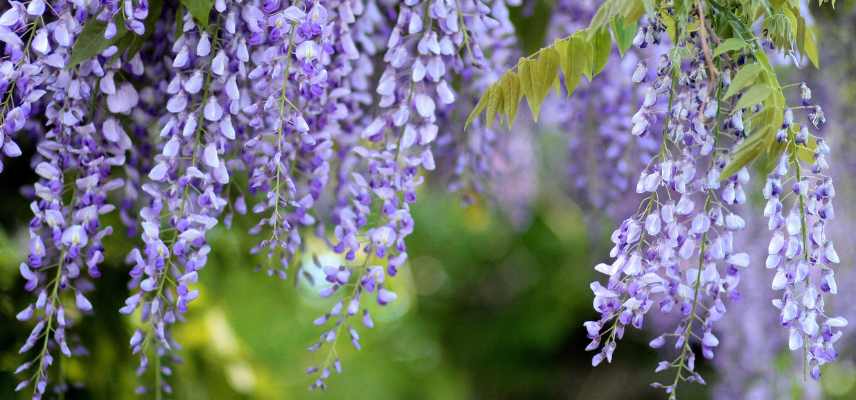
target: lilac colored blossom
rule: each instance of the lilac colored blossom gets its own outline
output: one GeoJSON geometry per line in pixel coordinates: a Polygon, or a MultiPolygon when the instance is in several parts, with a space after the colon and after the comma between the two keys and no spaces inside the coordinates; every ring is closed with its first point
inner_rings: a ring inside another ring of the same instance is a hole
{"type": "MultiPolygon", "coordinates": [[[[675,360],[659,362],[656,372],[674,369],[674,380],[666,384],[655,384],[674,397],[677,384],[683,381],[705,383],[696,369],[696,354],[690,343],[698,340],[703,358],[711,358],[720,342],[713,330],[714,323],[724,316],[727,301],[739,296],[737,289],[741,270],[751,264],[748,254],[735,248],[734,233],[745,228],[745,220],[733,209],[746,201],[743,187],[750,176],[745,168],[722,183],[719,179],[728,157],[716,148],[715,144],[740,139],[740,131],[729,125],[720,126],[719,93],[723,88],[709,84],[701,52],[697,51],[677,69],[672,64],[671,55],[662,54],[655,78],[641,106],[655,114],[661,98],[667,97],[663,139],[659,153],[641,173],[636,186],[637,193],[646,195],[638,211],[624,221],[612,234],[613,248],[610,254],[615,260],[610,264],[601,263],[594,269],[609,276],[607,286],[595,281],[591,286],[595,296],[594,307],[601,315],[600,319],[584,324],[592,341],[587,350],[598,350],[591,362],[596,366],[605,360],[609,362],[627,326],[642,328],[646,316],[653,308],[664,314],[675,313],[680,317],[674,329],[655,338],[649,345],[657,349],[671,342],[676,350],[675,360]]],[[[643,48],[656,42],[656,36],[647,39],[647,32],[660,33],[656,22],[639,30],[644,39],[638,45],[643,48]]],[[[689,39],[679,45],[697,49],[698,41],[689,39]]]]}
{"type": "MultiPolygon", "coordinates": [[[[53,4],[56,17],[48,22],[40,16],[45,12],[43,2],[31,1],[25,11],[22,4],[16,2],[2,17],[4,26],[18,30],[28,25],[35,32],[26,48],[7,47],[6,52],[14,56],[2,62],[6,69],[5,107],[14,107],[5,115],[4,130],[6,146],[17,148],[11,136],[24,126],[18,120],[34,110],[34,101],[42,100],[46,122],[44,134],[37,143],[37,156],[31,161],[39,179],[33,186],[30,208],[34,215],[29,225],[29,252],[26,262],[20,265],[20,273],[27,282],[26,289],[36,296],[35,302],[16,315],[19,320],[36,320],[35,326],[19,352],[23,354],[35,350],[35,357],[21,365],[18,372],[30,371],[31,375],[20,383],[17,390],[32,384],[34,398],[41,398],[45,393],[50,368],[56,355],[71,357],[78,346],[69,344],[74,322],[66,310],[71,306],[84,314],[92,313],[93,305],[86,294],[93,289],[92,280],[100,277],[99,265],[104,259],[103,237],[112,233],[112,227],[102,225],[101,216],[116,209],[108,200],[108,194],[123,185],[122,179],[112,177],[112,170],[123,166],[132,142],[118,127],[109,125],[103,130],[103,116],[88,114],[88,105],[94,93],[92,89],[103,75],[106,66],[100,57],[86,62],[72,72],[66,69],[74,38],[82,29],[80,15],[85,16],[90,10],[75,3],[53,4]]],[[[122,106],[135,107],[135,100],[129,96],[122,106]]],[[[21,153],[17,150],[4,152],[10,157],[21,153]]]]}
{"type": "Polygon", "coordinates": [[[154,363],[155,391],[170,393],[172,388],[166,381],[170,363],[176,360],[173,352],[179,346],[171,337],[170,326],[181,320],[189,305],[200,294],[193,286],[199,277],[197,271],[205,267],[210,248],[206,241],[206,233],[215,226],[227,203],[222,193],[231,180],[224,157],[231,147],[236,135],[227,122],[241,110],[238,99],[230,97],[230,81],[246,75],[245,63],[249,61],[244,37],[245,33],[236,22],[240,17],[241,7],[230,2],[214,6],[217,13],[212,29],[204,30],[195,24],[189,13],[185,13],[183,30],[172,45],[172,58],[167,60],[167,70],[170,77],[165,89],[167,114],[163,117],[159,132],[161,140],[153,164],[142,186],[148,202],[140,209],[142,247],[134,248],[126,258],[133,267],[130,273],[132,293],[119,312],[129,314],[138,309],[145,328],[142,332],[144,339],[138,343],[132,343],[132,350],[140,359],[138,374],[146,373],[150,363],[154,363]]]}
{"type": "MultiPolygon", "coordinates": [[[[782,292],[782,297],[774,300],[773,305],[780,310],[780,324],[788,329],[788,346],[791,351],[803,351],[807,370],[814,379],[819,379],[821,366],[838,358],[833,344],[841,337],[841,329],[849,324],[845,318],[826,314],[824,296],[837,294],[838,287],[833,266],[839,263],[840,259],[826,228],[827,223],[834,218],[835,212],[831,202],[835,195],[835,189],[831,177],[827,174],[830,149],[823,139],[818,138],[814,158],[809,169],[795,156],[783,156],[768,178],[764,190],[764,195],[767,200],[763,213],[768,219],[768,227],[773,233],[769,243],[766,267],[776,271],[772,281],[772,290],[782,292]],[[783,199],[789,192],[795,200],[788,206],[783,199]]],[[[808,139],[807,127],[803,125],[798,131],[782,138],[790,146],[804,146],[808,139]]],[[[794,117],[786,117],[786,131],[794,117]]]]}

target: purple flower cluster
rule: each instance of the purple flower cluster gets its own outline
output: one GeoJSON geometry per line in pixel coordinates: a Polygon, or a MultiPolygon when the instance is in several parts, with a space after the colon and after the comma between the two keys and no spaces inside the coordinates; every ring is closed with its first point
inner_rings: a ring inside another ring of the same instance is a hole
{"type": "MultiPolygon", "coordinates": [[[[30,226],[30,254],[20,270],[36,300],[17,315],[21,321],[35,320],[35,327],[21,350],[36,354],[18,370],[34,372],[18,386],[19,391],[32,384],[36,398],[45,394],[56,351],[68,356],[77,351],[70,329],[75,324],[67,306],[88,314],[93,306],[87,299],[106,253],[101,241],[113,228],[102,225],[101,216],[115,211],[135,245],[125,258],[130,267],[129,295],[119,311],[134,323],[129,347],[140,358],[137,373],[145,379],[138,392],[171,393],[170,377],[180,346],[170,333],[200,293],[195,286],[211,252],[207,234],[220,223],[229,228],[236,213],[256,218],[250,233],[261,238],[251,252],[263,258],[258,268],[280,277],[308,252],[305,235],[316,235],[342,256],[342,265],[321,266],[328,282],[320,296],[338,298],[331,310],[315,323],[327,326],[316,348],[335,339],[346,326],[352,341],[359,348],[359,334],[348,318],[360,314],[364,327],[374,325],[364,302],[370,298],[383,306],[397,299],[389,281],[407,261],[405,239],[414,229],[410,211],[425,171],[435,170],[434,149],[439,135],[464,135],[453,107],[461,89],[470,101],[495,78],[513,52],[513,32],[504,1],[458,0],[407,1],[402,3],[350,0],[215,0],[207,18],[177,2],[131,0],[100,2],[32,0],[12,3],[0,16],[0,144],[5,158],[21,155],[20,139],[25,132],[37,148],[31,164],[39,179],[30,191],[34,216],[30,226]],[[76,41],[97,41],[98,53],[80,60],[76,41]]],[[[313,387],[323,387],[331,369],[341,370],[341,364],[327,358],[313,387]]],[[[494,167],[480,160],[484,172],[494,167]]]]}
{"type": "MultiPolygon", "coordinates": [[[[806,367],[813,378],[818,380],[821,366],[836,359],[835,343],[841,336],[841,329],[849,324],[845,318],[829,316],[824,309],[824,295],[838,293],[838,287],[832,266],[841,262],[827,231],[827,225],[834,217],[834,209],[831,202],[835,195],[835,189],[831,178],[827,173],[830,148],[823,139],[818,138],[810,166],[807,170],[795,151],[793,156],[783,156],[768,178],[763,192],[767,201],[764,212],[773,235],[769,243],[766,267],[777,270],[772,281],[772,290],[783,292],[781,298],[774,300],[773,304],[780,312],[780,323],[789,330],[788,346],[790,350],[803,351],[806,367]],[[786,204],[789,193],[792,201],[788,210],[786,204]]],[[[808,128],[804,124],[798,131],[793,125],[793,112],[789,108],[786,112],[781,141],[788,141],[788,146],[806,146],[808,139],[808,128]],[[787,131],[792,129],[797,131],[788,137],[787,131]]]]}
{"type": "Polygon", "coordinates": [[[16,373],[30,372],[29,378],[23,378],[16,389],[21,390],[32,384],[34,398],[41,398],[45,392],[56,352],[68,357],[82,349],[72,342],[73,315],[90,313],[94,308],[85,294],[93,289],[92,280],[100,277],[99,266],[104,259],[103,238],[113,232],[111,226],[102,226],[101,217],[117,208],[108,201],[108,194],[124,185],[123,180],[113,176],[113,171],[123,166],[133,142],[113,116],[127,113],[137,104],[137,91],[129,84],[114,88],[110,71],[123,68],[123,63],[108,61],[110,54],[95,58],[71,70],[67,69],[74,41],[87,17],[99,9],[76,3],[49,4],[36,0],[25,5],[15,2],[0,18],[4,48],[3,71],[3,130],[4,154],[17,157],[21,152],[14,141],[15,133],[28,128],[40,135],[32,165],[39,179],[33,186],[31,208],[33,215],[29,225],[29,253],[26,261],[20,265],[20,274],[27,282],[25,288],[36,295],[36,300],[17,314],[20,321],[35,320],[35,326],[21,348],[20,353],[34,352],[35,356],[21,365],[16,373]],[[91,100],[102,93],[106,95],[108,110],[96,116],[89,112],[91,100]],[[42,126],[34,126],[37,113],[43,114],[42,126]],[[115,94],[105,94],[105,88],[113,89],[115,94]],[[68,312],[72,306],[79,312],[68,312]]]}
{"type": "MultiPolygon", "coordinates": [[[[614,246],[610,254],[615,260],[610,264],[600,264],[594,268],[609,277],[607,286],[595,281],[591,286],[595,296],[594,307],[601,315],[601,319],[585,323],[591,341],[588,350],[599,350],[592,359],[593,365],[611,361],[617,340],[621,339],[627,326],[642,328],[646,314],[653,309],[665,314],[677,313],[679,321],[674,329],[653,339],[650,347],[659,348],[672,341],[677,354],[673,361],[661,361],[656,372],[674,369],[675,379],[667,384],[654,384],[673,396],[680,381],[705,382],[695,368],[696,355],[690,342],[699,341],[704,358],[712,358],[719,341],[712,327],[725,314],[727,301],[738,296],[737,288],[741,269],[749,266],[749,255],[735,248],[734,234],[745,227],[745,220],[733,210],[747,200],[743,188],[750,178],[746,167],[721,183],[719,178],[728,160],[721,143],[740,139],[740,132],[729,122],[721,125],[720,93],[728,84],[711,84],[701,51],[688,59],[678,59],[674,53],[661,55],[657,74],[646,93],[632,133],[642,134],[652,115],[665,106],[664,131],[660,151],[641,173],[635,191],[646,196],[636,213],[622,222],[612,235],[614,246]]],[[[688,49],[700,49],[698,39],[690,37],[677,44],[688,49]]],[[[644,35],[639,47],[649,46],[658,40],[656,35],[644,35]]],[[[655,23],[643,28],[642,32],[660,32],[655,23]]],[[[639,69],[646,68],[642,59],[639,69]]]]}
{"type": "MultiPolygon", "coordinates": [[[[183,31],[172,45],[167,67],[170,78],[163,89],[166,97],[166,114],[161,117],[160,138],[153,164],[142,186],[147,199],[140,211],[142,247],[133,249],[126,259],[132,265],[130,286],[132,293],[119,312],[130,314],[139,308],[143,327],[134,332],[131,342],[132,351],[140,356],[139,374],[146,372],[150,357],[154,358],[156,381],[171,370],[161,360],[177,345],[170,337],[169,326],[182,318],[189,302],[198,297],[198,291],[189,287],[198,280],[198,271],[205,266],[210,248],[206,241],[206,233],[215,226],[227,202],[223,195],[223,187],[229,183],[230,175],[223,158],[236,136],[231,116],[240,112],[240,94],[235,82],[238,76],[246,71],[245,63],[249,61],[247,46],[236,23],[240,9],[225,3],[215,7],[217,16],[211,32],[196,25],[189,15],[184,18],[183,31]]],[[[166,383],[154,390],[172,391],[166,383]]]]}

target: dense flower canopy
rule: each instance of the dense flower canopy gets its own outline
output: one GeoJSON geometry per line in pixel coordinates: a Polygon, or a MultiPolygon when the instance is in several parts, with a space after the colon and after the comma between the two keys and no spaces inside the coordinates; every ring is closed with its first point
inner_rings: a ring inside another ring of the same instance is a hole
{"type": "Polygon", "coordinates": [[[568,190],[579,202],[622,221],[612,235],[612,261],[594,266],[607,280],[590,284],[600,318],[586,323],[594,365],[611,360],[627,326],[641,328],[650,312],[678,315],[674,325],[650,342],[654,349],[674,343],[675,359],[656,366],[675,373],[663,387],[673,398],[681,381],[705,382],[695,367],[695,343],[709,359],[720,343],[715,330],[730,301],[740,297],[741,272],[755,262],[737,239],[752,218],[745,204],[754,179],[765,179],[763,216],[770,230],[766,267],[775,270],[772,286],[791,350],[803,352],[808,373],[817,380],[821,366],[837,358],[833,347],[847,321],[824,310],[826,296],[838,292],[833,268],[840,260],[826,230],[834,216],[829,145],[813,134],[826,120],[806,85],[781,85],[766,53],[777,52],[816,61],[818,51],[798,5],[783,4],[764,10],[751,1],[558,1],[549,31],[553,44],[514,63],[520,52],[508,7],[520,5],[514,0],[186,0],[31,0],[10,2],[0,15],[0,173],[7,158],[22,156],[22,143],[33,144],[30,165],[39,178],[26,193],[33,215],[29,225],[29,254],[19,269],[34,300],[16,316],[34,327],[19,351],[29,358],[19,367],[20,385],[41,399],[53,380],[55,358],[83,353],[73,329],[82,314],[118,311],[135,321],[129,350],[138,357],[139,393],[171,394],[172,365],[180,361],[180,347],[172,333],[199,294],[196,284],[213,250],[207,236],[216,225],[231,226],[236,213],[254,221],[248,233],[259,238],[251,251],[266,260],[255,268],[280,279],[312,279],[300,264],[310,238],[322,240],[343,262],[329,265],[315,257],[319,296],[333,299],[331,308],[315,320],[321,335],[308,349],[321,355],[307,369],[315,388],[325,388],[331,375],[343,371],[335,348],[343,336],[359,350],[361,329],[375,326],[367,303],[389,304],[398,298],[389,283],[408,262],[406,238],[416,229],[411,212],[422,184],[436,170],[439,181],[468,198],[480,193],[514,205],[524,201],[535,160],[509,154],[533,140],[512,132],[519,102],[525,97],[535,120],[543,109],[546,126],[568,127],[568,190]],[[105,253],[104,237],[127,233],[134,247],[126,256],[130,293],[120,310],[94,310],[88,296],[96,287],[105,253]],[[107,224],[110,214],[117,213],[122,226],[107,224]],[[751,29],[758,17],[765,26],[760,34],[751,29]]]}

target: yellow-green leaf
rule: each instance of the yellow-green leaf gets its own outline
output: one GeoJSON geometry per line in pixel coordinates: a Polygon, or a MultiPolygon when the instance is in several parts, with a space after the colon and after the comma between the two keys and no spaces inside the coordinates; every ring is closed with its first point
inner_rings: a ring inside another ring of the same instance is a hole
{"type": "Polygon", "coordinates": [[[763,68],[758,62],[746,65],[739,70],[732,79],[728,89],[723,97],[723,101],[738,93],[745,88],[754,83],[756,78],[762,70],[763,68]]]}
{"type": "Polygon", "coordinates": [[[606,0],[597,10],[591,20],[589,26],[592,34],[594,31],[606,26],[611,20],[618,13],[615,0],[606,0]]]}
{"type": "Polygon", "coordinates": [[[732,51],[741,50],[747,46],[747,43],[743,39],[737,38],[729,38],[724,41],[718,45],[714,51],[714,57],[717,57],[724,53],[732,51]]]}
{"type": "Polygon", "coordinates": [[[520,82],[518,76],[513,72],[509,72],[504,75],[500,82],[500,86],[503,94],[503,111],[506,117],[508,127],[513,126],[521,97],[520,82]]]}
{"type": "Polygon", "coordinates": [[[772,146],[763,154],[759,155],[759,170],[762,176],[766,176],[770,174],[777,165],[782,155],[787,147],[785,143],[780,143],[774,140],[772,146]]]}
{"type": "MultiPolygon", "coordinates": [[[[817,146],[817,141],[815,136],[809,136],[809,137],[805,145],[796,145],[795,148],[797,158],[804,162],[809,163],[813,163],[815,159],[815,153],[817,146]]],[[[796,129],[796,126],[793,128],[796,129]]],[[[796,130],[793,131],[796,133],[796,130]]]]}
{"type": "Polygon", "coordinates": [[[556,48],[560,57],[560,63],[564,77],[565,85],[568,95],[572,94],[579,83],[584,72],[590,70],[592,53],[591,46],[581,35],[577,34],[569,38],[556,42],[556,48]]]}
{"type": "Polygon", "coordinates": [[[210,14],[214,4],[214,0],[181,0],[181,2],[194,18],[201,27],[208,28],[210,14]]]}
{"type": "Polygon", "coordinates": [[[500,86],[493,86],[490,88],[485,119],[485,123],[487,127],[492,127],[493,124],[496,118],[497,113],[503,111],[503,93],[500,86]]]}
{"type": "Polygon", "coordinates": [[[761,102],[768,98],[772,92],[771,86],[763,83],[759,83],[752,86],[743,94],[735,106],[735,110],[739,109],[748,108],[761,102]]]}
{"type": "Polygon", "coordinates": [[[805,37],[803,43],[803,50],[805,54],[816,68],[820,68],[820,64],[819,53],[816,38],[814,33],[812,29],[807,28],[805,33],[805,37]]]}
{"type": "Polygon", "coordinates": [[[741,142],[733,152],[734,155],[720,174],[720,180],[725,180],[737,173],[742,168],[750,163],[758,157],[762,153],[764,143],[758,135],[754,135],[741,142]]]}
{"type": "Polygon", "coordinates": [[[540,112],[540,108],[554,81],[556,80],[560,62],[558,52],[552,47],[543,49],[536,60],[528,60],[522,61],[519,65],[518,70],[522,90],[527,99],[534,120],[537,122],[540,112]]]}
{"type": "Polygon", "coordinates": [[[632,46],[632,42],[638,29],[636,20],[627,20],[622,16],[618,16],[613,21],[612,26],[612,30],[615,40],[617,46],[622,57],[628,49],[632,46]]]}
{"type": "Polygon", "coordinates": [[[469,114],[465,123],[464,130],[466,130],[470,125],[487,106],[488,100],[490,96],[490,92],[492,91],[492,87],[489,87],[480,99],[473,110],[469,114]]]}
{"type": "Polygon", "coordinates": [[[534,67],[535,61],[527,59],[521,59],[518,65],[518,72],[521,90],[523,94],[526,98],[530,108],[530,112],[537,118],[537,114],[534,108],[535,86],[533,82],[533,75],[538,74],[534,67]]]}
{"type": "Polygon", "coordinates": [[[608,62],[611,49],[611,37],[608,29],[604,27],[598,30],[592,37],[592,41],[593,55],[591,68],[590,79],[601,72],[608,62]]]}
{"type": "Polygon", "coordinates": [[[623,4],[620,11],[620,16],[624,18],[626,22],[627,21],[631,21],[635,24],[646,12],[646,5],[644,1],[636,0],[623,0],[623,4]]]}
{"type": "Polygon", "coordinates": [[[660,16],[661,21],[665,27],[670,39],[673,43],[678,39],[676,37],[677,33],[677,27],[674,18],[670,15],[664,11],[661,11],[660,16]]]}

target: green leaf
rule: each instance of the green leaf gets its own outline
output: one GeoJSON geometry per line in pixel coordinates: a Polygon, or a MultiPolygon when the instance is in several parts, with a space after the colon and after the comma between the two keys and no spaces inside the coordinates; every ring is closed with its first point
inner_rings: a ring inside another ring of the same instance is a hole
{"type": "Polygon", "coordinates": [[[627,22],[623,16],[619,16],[614,19],[612,25],[612,30],[615,40],[617,46],[622,57],[628,49],[632,46],[632,42],[638,29],[636,20],[627,22]]]}
{"type": "Polygon", "coordinates": [[[613,0],[608,0],[599,7],[590,22],[588,30],[590,34],[596,33],[595,31],[606,26],[614,16],[618,14],[618,11],[616,5],[617,1],[613,0]]]}
{"type": "MultiPolygon", "coordinates": [[[[499,81],[491,85],[469,115],[465,124],[465,130],[480,113],[488,110],[491,120],[495,112],[504,113],[510,125],[514,121],[520,97],[525,96],[536,122],[543,102],[551,87],[560,92],[560,82],[557,75],[560,68],[565,78],[565,86],[568,94],[573,93],[583,74],[590,79],[604,68],[610,55],[612,40],[610,33],[609,24],[617,31],[616,39],[623,48],[630,42],[638,20],[645,12],[647,6],[638,0],[606,0],[598,10],[589,27],[540,50],[533,56],[521,58],[516,65],[517,74],[509,70],[499,81]]],[[[188,5],[189,0],[182,0],[182,4],[188,5]]],[[[653,5],[653,1],[649,0],[647,5],[653,5]]]]}
{"type": "Polygon", "coordinates": [[[82,62],[95,57],[110,46],[118,42],[127,32],[122,21],[114,19],[117,30],[116,35],[111,39],[104,38],[104,34],[107,24],[90,17],[73,45],[67,68],[74,68],[82,62]]]}
{"type": "Polygon", "coordinates": [[[638,21],[645,12],[646,6],[641,0],[606,0],[598,9],[591,20],[587,30],[589,35],[597,34],[599,30],[607,27],[616,17],[623,17],[625,21],[632,22],[638,21]]]}
{"type": "Polygon", "coordinates": [[[803,41],[803,51],[805,54],[816,68],[820,68],[820,64],[819,53],[817,46],[817,41],[814,33],[812,29],[807,28],[805,33],[805,37],[803,41]]]}
{"type": "Polygon", "coordinates": [[[758,157],[763,152],[764,142],[761,136],[756,134],[751,136],[739,144],[733,152],[733,156],[720,175],[719,179],[723,180],[727,179],[737,173],[742,168],[750,163],[758,157]]]}
{"type": "Polygon", "coordinates": [[[758,166],[761,176],[767,176],[775,169],[782,155],[787,147],[785,143],[780,143],[774,140],[772,146],[763,154],[759,156],[758,166]]]}
{"type": "Polygon", "coordinates": [[[590,79],[600,73],[606,65],[609,60],[612,42],[609,30],[605,28],[600,28],[592,37],[592,41],[591,43],[593,51],[593,55],[591,68],[591,72],[589,78],[590,79]]]}
{"type": "Polygon", "coordinates": [[[670,39],[673,43],[676,42],[677,28],[676,23],[673,17],[664,11],[660,11],[660,19],[663,24],[670,39]]]}
{"type": "Polygon", "coordinates": [[[558,52],[552,47],[543,49],[536,60],[528,60],[520,64],[518,71],[521,83],[521,87],[526,98],[533,116],[533,119],[537,122],[540,112],[540,108],[554,81],[556,80],[560,62],[558,52]]]}
{"type": "Polygon", "coordinates": [[[512,127],[516,118],[516,115],[520,100],[522,96],[519,78],[514,72],[509,72],[503,76],[500,82],[503,98],[503,112],[506,117],[508,128],[512,127]]]}
{"type": "Polygon", "coordinates": [[[490,92],[493,90],[491,86],[484,94],[474,108],[470,113],[467,118],[465,122],[464,130],[466,130],[473,121],[477,118],[480,113],[484,111],[487,106],[488,100],[490,96],[490,92]]]}
{"type": "Polygon", "coordinates": [[[567,39],[557,42],[556,48],[560,56],[560,65],[564,75],[565,84],[568,95],[572,94],[579,83],[583,74],[591,70],[590,66],[592,55],[592,47],[581,35],[577,34],[567,39]]]}
{"type": "MultiPolygon", "coordinates": [[[[815,153],[817,146],[817,140],[815,136],[811,135],[808,139],[805,145],[795,145],[792,151],[796,151],[796,155],[798,159],[804,162],[809,163],[813,163],[815,160],[815,153]]],[[[799,124],[795,124],[792,128],[793,135],[797,133],[800,128],[799,124]]]]}
{"type": "Polygon", "coordinates": [[[743,94],[735,106],[735,110],[746,108],[748,108],[765,100],[769,97],[772,92],[772,88],[768,85],[763,83],[759,83],[752,86],[743,94]]]}
{"type": "Polygon", "coordinates": [[[806,146],[800,145],[796,146],[797,157],[802,161],[808,163],[814,163],[814,150],[806,146]]]}
{"type": "Polygon", "coordinates": [[[733,51],[740,50],[744,48],[748,45],[743,39],[737,38],[729,38],[718,45],[714,51],[713,57],[717,57],[727,52],[733,51]]]}
{"type": "Polygon", "coordinates": [[[500,86],[493,86],[488,93],[489,97],[488,96],[487,108],[485,118],[485,123],[488,128],[492,127],[494,122],[496,118],[496,114],[502,110],[503,104],[503,94],[500,86]]]}
{"type": "Polygon", "coordinates": [[[206,28],[208,27],[210,14],[214,4],[214,0],[180,0],[181,4],[183,4],[201,27],[206,28]]]}
{"type": "Polygon", "coordinates": [[[653,15],[655,12],[655,8],[656,6],[654,0],[643,0],[644,12],[648,14],[653,15]]]}
{"type": "Polygon", "coordinates": [[[731,97],[750,85],[750,84],[754,83],[755,79],[762,70],[764,68],[758,63],[754,63],[752,64],[748,64],[743,67],[737,72],[732,80],[726,93],[723,97],[723,101],[731,97]]]}
{"type": "Polygon", "coordinates": [[[620,7],[620,17],[623,17],[626,21],[630,21],[634,23],[640,19],[646,12],[647,6],[644,1],[634,0],[623,0],[623,3],[620,7]]]}
{"type": "Polygon", "coordinates": [[[535,87],[533,83],[533,75],[537,73],[534,69],[534,65],[535,61],[523,58],[522,57],[518,64],[518,72],[521,90],[524,96],[525,96],[530,107],[530,112],[535,113],[533,106],[533,99],[535,95],[535,87]]]}

